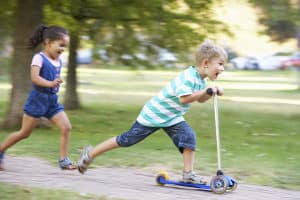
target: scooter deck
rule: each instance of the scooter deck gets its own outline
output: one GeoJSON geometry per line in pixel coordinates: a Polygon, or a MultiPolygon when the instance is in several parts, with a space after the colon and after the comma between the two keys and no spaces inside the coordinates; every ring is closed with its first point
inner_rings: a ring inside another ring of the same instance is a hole
{"type": "Polygon", "coordinates": [[[197,188],[201,190],[208,191],[212,191],[210,185],[204,184],[187,183],[185,182],[179,181],[167,180],[162,176],[158,176],[157,178],[157,182],[162,185],[174,185],[186,187],[197,188]]]}
{"type": "Polygon", "coordinates": [[[227,176],[220,175],[214,176],[211,180],[210,185],[206,184],[186,183],[186,182],[170,180],[169,175],[165,172],[161,172],[156,178],[156,180],[157,184],[162,185],[175,185],[179,186],[186,187],[196,188],[200,190],[205,191],[213,192],[217,194],[222,194],[226,192],[227,191],[234,191],[237,187],[237,181],[231,177],[227,176]]]}

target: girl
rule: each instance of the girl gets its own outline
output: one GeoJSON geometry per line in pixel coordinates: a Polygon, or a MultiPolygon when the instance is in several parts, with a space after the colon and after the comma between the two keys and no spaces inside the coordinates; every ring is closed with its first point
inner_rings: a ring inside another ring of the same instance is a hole
{"type": "Polygon", "coordinates": [[[185,70],[176,78],[172,81],[156,96],[146,103],[130,130],[120,135],[107,140],[99,144],[94,148],[88,146],[83,149],[82,154],[78,162],[78,171],[83,174],[86,171],[88,166],[95,157],[105,152],[118,147],[127,147],[135,144],[141,141],[154,132],[161,128],[166,132],[183,156],[183,168],[182,181],[203,184],[207,183],[203,178],[195,174],[193,168],[195,155],[196,141],[195,133],[183,117],[192,102],[204,102],[211,98],[212,94],[223,95],[222,90],[216,87],[210,88],[206,87],[205,79],[208,78],[215,81],[224,70],[224,65],[227,59],[227,53],[220,47],[209,41],[205,41],[199,48],[196,53],[196,65],[190,67],[185,70]]]}
{"type": "Polygon", "coordinates": [[[24,106],[24,111],[21,129],[18,131],[9,135],[0,146],[0,168],[3,168],[4,153],[7,149],[21,140],[29,137],[32,131],[35,127],[40,117],[47,117],[53,124],[57,126],[61,133],[60,140],[60,158],[58,162],[60,168],[71,170],[77,168],[67,156],[68,147],[70,138],[71,125],[62,105],[58,101],[57,92],[58,94],[59,87],[62,82],[60,75],[62,64],[60,57],[69,44],[69,38],[68,33],[64,28],[57,26],[50,26],[40,25],[29,40],[29,48],[34,49],[41,43],[43,43],[43,51],[34,55],[31,65],[31,71],[32,89],[24,106]]]}

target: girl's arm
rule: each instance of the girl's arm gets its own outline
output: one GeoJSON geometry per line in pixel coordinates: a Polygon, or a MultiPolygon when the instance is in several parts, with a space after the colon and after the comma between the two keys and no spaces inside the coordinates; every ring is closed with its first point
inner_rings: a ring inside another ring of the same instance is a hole
{"type": "Polygon", "coordinates": [[[56,80],[50,81],[49,81],[43,78],[39,75],[40,71],[40,67],[35,65],[32,65],[31,68],[31,79],[34,84],[44,87],[55,87],[62,83],[62,80],[59,78],[54,79],[56,80]]]}

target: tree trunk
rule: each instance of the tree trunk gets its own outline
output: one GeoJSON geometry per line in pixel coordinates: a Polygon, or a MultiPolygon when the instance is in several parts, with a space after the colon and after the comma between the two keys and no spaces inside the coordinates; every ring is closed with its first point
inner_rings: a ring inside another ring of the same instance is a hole
{"type": "Polygon", "coordinates": [[[23,105],[31,86],[30,75],[30,64],[33,54],[33,52],[27,49],[27,42],[33,31],[42,21],[43,17],[43,10],[44,0],[27,0],[26,3],[22,0],[18,0],[16,9],[15,14],[15,22],[14,39],[13,43],[14,51],[12,60],[11,73],[12,88],[10,96],[9,104],[7,113],[4,120],[3,127],[6,128],[15,128],[21,124],[21,122],[23,111],[23,105]]]}
{"type": "Polygon", "coordinates": [[[76,89],[77,89],[77,77],[76,73],[77,63],[77,54],[76,52],[79,45],[79,41],[78,32],[74,31],[71,31],[70,36],[70,42],[69,55],[68,64],[67,79],[65,95],[64,100],[64,107],[67,109],[78,109],[80,106],[80,104],[78,96],[76,89]]]}
{"type": "Polygon", "coordinates": [[[300,66],[297,67],[298,78],[298,82],[297,80],[298,84],[297,82],[298,88],[299,90],[300,88],[300,66]]]}
{"type": "MultiPolygon", "coordinates": [[[[298,26],[297,29],[297,35],[298,47],[300,50],[300,26],[298,26]]],[[[300,89],[300,66],[297,66],[298,76],[298,89],[300,89]]],[[[300,12],[300,0],[298,0],[298,7],[300,12]]]]}

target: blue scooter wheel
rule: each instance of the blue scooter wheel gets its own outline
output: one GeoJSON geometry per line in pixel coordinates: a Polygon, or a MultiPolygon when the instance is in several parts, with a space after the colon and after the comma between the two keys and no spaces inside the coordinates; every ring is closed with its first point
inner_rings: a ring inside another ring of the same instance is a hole
{"type": "Polygon", "coordinates": [[[227,191],[229,192],[233,192],[237,187],[237,185],[238,185],[235,181],[232,186],[227,187],[227,191]]]}
{"type": "Polygon", "coordinates": [[[236,180],[229,176],[224,176],[227,181],[228,185],[227,183],[227,191],[230,192],[234,191],[237,187],[238,184],[236,180]]]}
{"type": "Polygon", "coordinates": [[[221,175],[217,175],[219,176],[214,176],[211,180],[210,186],[212,191],[213,192],[217,194],[224,194],[226,192],[228,185],[227,181],[225,177],[221,175]]]}

